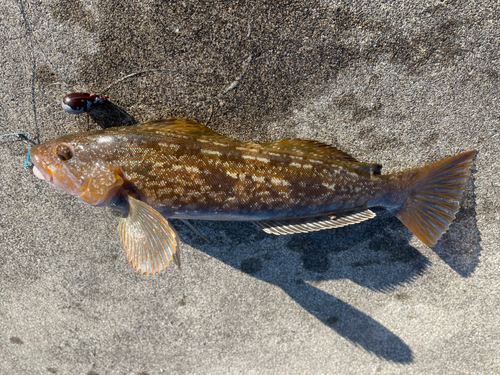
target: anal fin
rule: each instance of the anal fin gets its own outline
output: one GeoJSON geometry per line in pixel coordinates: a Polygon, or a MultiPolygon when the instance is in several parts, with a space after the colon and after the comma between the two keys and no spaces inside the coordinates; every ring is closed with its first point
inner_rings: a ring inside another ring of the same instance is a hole
{"type": "Polygon", "coordinates": [[[180,268],[180,257],[178,249],[179,242],[179,238],[174,228],[171,227],[168,221],[149,205],[128,195],[129,213],[127,217],[121,219],[118,228],[119,235],[127,255],[127,259],[129,263],[138,272],[140,269],[141,277],[144,273],[149,274],[161,273],[172,261],[180,268]]]}
{"type": "Polygon", "coordinates": [[[255,224],[266,232],[271,234],[280,235],[310,232],[336,228],[358,223],[372,218],[376,216],[376,214],[370,210],[366,210],[339,214],[334,216],[330,215],[326,215],[314,217],[304,218],[261,221],[254,222],[255,224]]]}

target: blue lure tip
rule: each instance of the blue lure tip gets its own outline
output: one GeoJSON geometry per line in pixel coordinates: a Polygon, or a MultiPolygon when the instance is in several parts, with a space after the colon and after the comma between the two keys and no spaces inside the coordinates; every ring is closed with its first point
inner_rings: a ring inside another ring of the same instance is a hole
{"type": "Polygon", "coordinates": [[[10,136],[17,135],[17,136],[22,135],[26,135],[27,137],[27,148],[28,146],[27,157],[25,162],[23,165],[25,169],[28,167],[30,156],[30,133],[28,132],[20,132],[16,133],[11,133],[0,135],[0,137],[10,136]]]}

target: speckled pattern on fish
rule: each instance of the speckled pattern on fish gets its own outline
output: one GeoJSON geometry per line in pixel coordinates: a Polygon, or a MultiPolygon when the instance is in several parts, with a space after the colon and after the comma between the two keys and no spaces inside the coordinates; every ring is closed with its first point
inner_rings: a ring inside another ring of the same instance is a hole
{"type": "Polygon", "coordinates": [[[125,213],[120,228],[120,236],[134,267],[149,274],[161,271],[170,259],[177,263],[177,236],[165,218],[253,221],[268,233],[279,234],[297,233],[332,228],[357,223],[375,216],[368,208],[379,206],[391,210],[415,235],[431,247],[448,228],[456,213],[475,152],[470,151],[424,167],[390,175],[380,175],[381,165],[363,163],[336,148],[316,141],[288,140],[263,144],[241,142],[221,135],[196,122],[184,119],[150,121],[138,126],[123,127],[67,136],[35,147],[32,152],[36,175],[92,205],[112,207],[125,213]],[[163,255],[159,255],[165,247],[170,249],[163,255]],[[160,240],[160,231],[166,237],[160,240]]]}

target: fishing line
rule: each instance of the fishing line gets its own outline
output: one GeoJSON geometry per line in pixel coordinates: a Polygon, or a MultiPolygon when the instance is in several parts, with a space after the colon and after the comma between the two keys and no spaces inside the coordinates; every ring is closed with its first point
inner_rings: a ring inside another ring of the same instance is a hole
{"type": "Polygon", "coordinates": [[[30,156],[30,141],[30,133],[28,132],[20,132],[18,133],[11,133],[0,135],[0,137],[12,136],[14,135],[19,137],[19,138],[27,143],[27,156],[26,160],[24,164],[24,168],[27,168],[29,162],[30,156]],[[27,134],[27,138],[26,136],[27,134]]]}
{"type": "MultiPolygon", "coordinates": [[[[37,63],[35,52],[35,45],[41,52],[45,61],[46,61],[57,74],[58,69],[56,67],[48,57],[41,45],[35,36],[24,7],[24,2],[21,0],[18,3],[19,9],[24,21],[24,25],[27,31],[28,36],[31,49],[32,81],[32,88],[31,92],[32,96],[32,102],[37,136],[36,137],[39,143],[39,132],[37,106],[35,91],[35,83],[37,63]]],[[[27,143],[27,157],[24,164],[24,168],[28,167],[30,156],[30,144],[37,144],[30,139],[30,132],[19,132],[17,133],[9,133],[0,135],[0,137],[15,136],[27,143]]],[[[160,72],[166,70],[162,68],[141,71],[129,74],[113,82],[102,90],[103,93],[120,83],[134,77],[153,72],[160,72]]],[[[57,83],[73,91],[74,87],[63,80],[57,83]]],[[[119,109],[124,112],[120,107],[119,109]]]]}

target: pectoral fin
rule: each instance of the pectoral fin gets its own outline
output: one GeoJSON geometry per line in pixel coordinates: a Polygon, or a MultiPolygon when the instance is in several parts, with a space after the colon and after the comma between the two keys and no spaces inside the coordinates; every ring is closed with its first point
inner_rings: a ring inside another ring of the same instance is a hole
{"type": "Polygon", "coordinates": [[[362,222],[376,216],[375,213],[370,210],[365,210],[363,211],[352,212],[335,215],[337,216],[327,215],[307,218],[289,219],[266,221],[260,221],[254,223],[267,233],[279,235],[310,232],[341,227],[362,222]]]}
{"type": "Polygon", "coordinates": [[[170,226],[168,221],[149,205],[128,195],[129,213],[127,217],[121,219],[118,228],[120,238],[126,252],[129,264],[132,265],[136,272],[141,271],[141,277],[145,272],[147,275],[159,273],[170,265],[171,260],[180,268],[180,258],[178,249],[179,239],[175,229],[170,226]]]}

